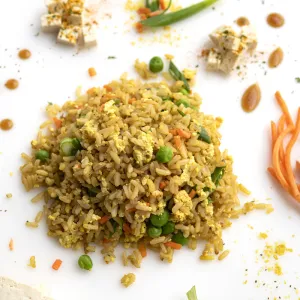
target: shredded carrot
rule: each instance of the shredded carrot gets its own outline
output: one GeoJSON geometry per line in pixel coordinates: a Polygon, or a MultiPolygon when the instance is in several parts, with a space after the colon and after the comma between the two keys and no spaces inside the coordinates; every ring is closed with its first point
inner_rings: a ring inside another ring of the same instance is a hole
{"type": "Polygon", "coordinates": [[[52,267],[53,270],[58,270],[60,267],[62,263],[62,260],[58,259],[56,259],[53,264],[52,267]]]}
{"type": "Polygon", "coordinates": [[[165,181],[161,181],[159,185],[159,188],[162,190],[169,184],[165,181]]]}
{"type": "Polygon", "coordinates": [[[130,213],[131,212],[135,212],[136,210],[136,208],[134,207],[131,208],[126,211],[130,213]]]}
{"type": "Polygon", "coordinates": [[[151,12],[152,11],[148,8],[146,7],[142,7],[138,9],[137,12],[139,15],[149,15],[151,12]]]}
{"type": "MultiPolygon", "coordinates": [[[[284,100],[279,92],[276,92],[275,96],[277,101],[280,106],[283,113],[281,117],[278,122],[277,129],[274,122],[271,122],[272,140],[273,147],[272,152],[272,166],[268,168],[268,171],[280,184],[293,198],[300,202],[300,184],[297,183],[295,177],[291,163],[291,153],[294,146],[299,136],[300,132],[300,107],[298,110],[296,125],[294,123],[292,119],[285,101],[284,100]],[[291,137],[285,149],[284,148],[284,138],[289,134],[291,134],[291,137]],[[285,128],[286,124],[288,126],[285,128]]],[[[296,162],[296,169],[300,168],[300,162],[296,162]]]]}
{"type": "Polygon", "coordinates": [[[294,123],[288,109],[286,104],[280,93],[280,92],[277,91],[275,94],[276,99],[280,106],[282,110],[282,111],[286,117],[287,118],[287,122],[288,124],[293,126],[294,128],[294,123]]]}
{"type": "Polygon", "coordinates": [[[61,128],[62,126],[62,121],[61,120],[56,118],[55,116],[53,119],[53,121],[57,129],[61,128]]]}
{"type": "Polygon", "coordinates": [[[131,232],[131,228],[129,224],[128,223],[124,223],[123,225],[123,229],[126,234],[130,234],[131,232]]]}
{"type": "Polygon", "coordinates": [[[139,22],[137,22],[135,26],[138,33],[142,33],[144,29],[143,25],[139,22]]]}
{"type": "Polygon", "coordinates": [[[174,136],[173,140],[174,138],[174,144],[177,149],[180,149],[181,147],[181,140],[179,136],[174,136]]]}
{"type": "Polygon", "coordinates": [[[9,250],[12,251],[14,250],[14,243],[13,239],[10,239],[9,246],[9,250]]]}
{"type": "Polygon", "coordinates": [[[160,7],[163,11],[164,9],[165,11],[166,7],[164,0],[159,0],[160,7]]]}
{"type": "Polygon", "coordinates": [[[140,243],[138,246],[138,249],[141,254],[141,255],[143,258],[147,256],[147,251],[144,243],[140,243]]]}
{"type": "Polygon", "coordinates": [[[174,136],[178,135],[177,134],[177,129],[170,129],[169,132],[174,136]]]}
{"type": "Polygon", "coordinates": [[[110,219],[110,217],[106,215],[102,217],[101,218],[99,221],[99,223],[103,225],[104,224],[110,219]]]}
{"type": "Polygon", "coordinates": [[[289,190],[289,186],[281,171],[280,167],[279,158],[279,151],[280,147],[283,142],[284,138],[291,132],[292,132],[293,128],[294,127],[290,126],[282,132],[277,139],[273,150],[273,157],[272,162],[273,160],[273,166],[277,177],[281,185],[287,190],[289,190]]]}
{"type": "Polygon", "coordinates": [[[112,92],[112,88],[108,85],[104,85],[103,87],[105,88],[107,92],[112,92]]]}
{"type": "Polygon", "coordinates": [[[287,173],[289,185],[291,189],[291,192],[294,197],[296,197],[300,194],[295,180],[295,176],[294,176],[290,160],[291,158],[291,152],[294,145],[298,138],[300,131],[300,107],[298,110],[298,114],[297,119],[295,131],[294,131],[290,141],[287,146],[286,150],[285,161],[285,166],[287,173]]]}
{"type": "Polygon", "coordinates": [[[169,241],[171,242],[168,242],[164,243],[164,245],[171,248],[176,250],[180,250],[182,247],[182,245],[174,242],[169,241]]]}
{"type": "Polygon", "coordinates": [[[177,132],[179,136],[185,139],[187,139],[191,138],[191,133],[181,129],[177,129],[177,132]]]}
{"type": "Polygon", "coordinates": [[[196,192],[193,188],[189,194],[189,196],[192,200],[196,195],[196,192]]]}

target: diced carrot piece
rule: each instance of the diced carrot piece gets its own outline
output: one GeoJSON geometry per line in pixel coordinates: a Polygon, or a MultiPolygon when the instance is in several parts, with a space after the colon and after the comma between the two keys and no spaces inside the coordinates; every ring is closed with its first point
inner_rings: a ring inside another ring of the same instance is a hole
{"type": "Polygon", "coordinates": [[[136,98],[132,97],[134,98],[129,99],[128,102],[129,104],[133,104],[136,100],[136,98]]]}
{"type": "Polygon", "coordinates": [[[166,7],[164,0],[159,0],[160,7],[163,11],[164,9],[165,11],[166,7]]]}
{"type": "Polygon", "coordinates": [[[177,129],[170,129],[169,132],[174,136],[175,136],[179,133],[177,133],[177,129]]]}
{"type": "Polygon", "coordinates": [[[110,219],[110,217],[105,215],[106,216],[101,217],[101,220],[100,218],[99,223],[103,225],[104,224],[110,219]]]}
{"type": "Polygon", "coordinates": [[[142,7],[138,9],[137,12],[139,15],[147,15],[151,13],[151,10],[149,8],[145,7],[142,7]]]}
{"type": "Polygon", "coordinates": [[[174,144],[177,149],[180,149],[181,147],[181,140],[179,136],[174,136],[173,140],[174,138],[174,144]]]}
{"type": "Polygon", "coordinates": [[[129,224],[128,223],[124,223],[123,225],[123,229],[126,234],[130,234],[131,232],[131,228],[129,224]]]}
{"type": "Polygon", "coordinates": [[[14,243],[13,239],[10,239],[9,246],[9,250],[12,251],[14,250],[14,243]]]}
{"type": "Polygon", "coordinates": [[[98,110],[100,112],[102,112],[104,109],[105,104],[104,103],[102,104],[101,105],[98,110]]]}
{"type": "Polygon", "coordinates": [[[95,69],[96,68],[89,68],[88,71],[90,77],[93,77],[97,75],[97,73],[95,69]]]}
{"type": "Polygon", "coordinates": [[[296,161],[296,167],[297,171],[300,171],[300,161],[296,161]]]}
{"type": "Polygon", "coordinates": [[[180,137],[187,139],[191,138],[191,133],[181,129],[177,129],[177,132],[180,137]]]}
{"type": "Polygon", "coordinates": [[[55,117],[54,116],[53,121],[57,129],[61,128],[62,126],[62,121],[59,119],[55,117]]]}
{"type": "Polygon", "coordinates": [[[137,22],[135,26],[138,33],[142,33],[144,30],[144,29],[143,25],[139,22],[137,22]]]}
{"type": "Polygon", "coordinates": [[[193,188],[189,194],[189,196],[192,200],[196,195],[196,192],[193,188]]]}
{"type": "Polygon", "coordinates": [[[138,246],[138,249],[141,254],[141,255],[143,258],[147,256],[147,251],[144,243],[140,243],[138,246]]]}
{"type": "Polygon", "coordinates": [[[57,270],[59,269],[62,263],[62,260],[58,259],[56,259],[52,266],[52,269],[57,270]]]}
{"type": "Polygon", "coordinates": [[[165,181],[161,181],[159,185],[159,188],[162,190],[169,184],[165,181]]]}
{"type": "Polygon", "coordinates": [[[112,88],[108,85],[104,85],[103,87],[105,88],[107,92],[112,92],[112,88]]]}
{"type": "Polygon", "coordinates": [[[159,10],[152,12],[148,15],[151,17],[157,16],[161,14],[162,12],[159,10]]]}
{"type": "Polygon", "coordinates": [[[182,247],[182,245],[174,242],[169,241],[171,242],[168,242],[164,243],[164,245],[171,248],[176,250],[180,250],[182,247]]]}

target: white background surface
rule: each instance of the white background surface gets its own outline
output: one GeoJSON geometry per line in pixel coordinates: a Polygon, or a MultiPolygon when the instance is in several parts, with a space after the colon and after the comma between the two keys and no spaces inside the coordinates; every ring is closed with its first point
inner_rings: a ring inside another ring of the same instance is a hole
{"type": "MultiPolygon", "coordinates": [[[[300,76],[298,57],[300,52],[299,33],[299,0],[221,0],[214,10],[210,9],[189,20],[172,26],[172,41],[179,34],[181,38],[170,45],[170,39],[162,38],[166,32],[162,30],[143,36],[144,41],[139,41],[129,21],[131,13],[124,10],[125,0],[108,0],[101,3],[101,16],[98,34],[99,47],[88,50],[78,50],[56,44],[54,35],[41,33],[35,36],[39,31],[39,19],[45,8],[42,0],[1,0],[0,25],[0,119],[11,118],[16,126],[9,132],[0,132],[0,248],[0,276],[6,276],[18,281],[38,287],[43,286],[55,300],[100,299],[186,299],[185,294],[193,285],[197,286],[198,298],[202,300],[219,299],[279,299],[299,299],[294,288],[300,287],[299,271],[300,261],[300,207],[275,185],[266,172],[270,159],[270,139],[269,120],[278,120],[280,113],[273,96],[276,90],[281,91],[294,115],[300,102],[300,84],[295,83],[295,78],[300,76]],[[45,226],[31,230],[24,226],[26,220],[32,220],[39,209],[38,205],[31,205],[30,199],[34,193],[27,194],[21,184],[18,168],[21,164],[20,153],[29,150],[30,142],[35,136],[39,125],[45,118],[44,109],[48,101],[61,104],[74,95],[76,86],[81,85],[86,89],[95,85],[102,85],[119,77],[125,70],[133,75],[133,63],[136,58],[147,61],[154,55],[162,56],[167,53],[175,55],[175,63],[181,68],[188,67],[192,68],[199,64],[196,90],[204,97],[202,111],[223,117],[225,121],[222,130],[224,148],[228,148],[235,160],[235,171],[239,178],[253,193],[247,200],[255,199],[273,204],[275,211],[270,216],[258,211],[233,222],[233,226],[224,233],[225,248],[232,251],[223,262],[200,262],[199,257],[202,250],[202,245],[194,252],[186,249],[175,254],[173,265],[162,263],[155,254],[148,254],[140,270],[122,267],[119,248],[117,263],[105,265],[99,251],[91,255],[94,262],[93,272],[84,272],[77,267],[77,258],[82,253],[62,249],[55,240],[47,237],[45,226]],[[257,59],[258,63],[249,64],[245,76],[239,76],[234,72],[230,78],[205,72],[203,63],[197,57],[207,40],[207,35],[219,25],[230,24],[240,16],[246,16],[257,29],[260,50],[267,52],[257,59]],[[267,242],[256,238],[260,231],[268,232],[270,244],[283,241],[295,251],[279,259],[284,275],[279,277],[270,272],[260,271],[265,265],[259,255],[267,242]],[[239,101],[243,92],[253,82],[259,82],[262,90],[262,101],[254,113],[247,114],[242,111],[239,101]],[[281,46],[285,54],[284,63],[277,69],[271,70],[261,63],[276,46],[281,46]],[[286,25],[280,29],[272,29],[265,23],[266,16],[273,11],[282,13],[286,19],[286,25]],[[127,290],[120,286],[120,279],[124,274],[133,271],[137,276],[136,283],[127,290]],[[14,91],[7,90],[3,85],[8,78],[20,78],[20,87],[14,91]],[[25,62],[17,58],[18,49],[29,48],[33,56],[25,62]],[[57,273],[50,267],[56,258],[63,259],[63,265],[57,273]],[[26,266],[31,255],[36,255],[37,268],[33,270],[26,266]],[[95,67],[98,73],[97,77],[90,79],[87,73],[88,67],[95,67]],[[7,245],[11,237],[15,241],[15,250],[10,252],[7,245]],[[163,39],[162,43],[152,42],[154,36],[163,39]],[[5,194],[12,192],[13,199],[6,199],[5,194]],[[108,60],[107,56],[117,56],[116,60],[108,60]],[[111,12],[112,18],[104,15],[111,12]]],[[[183,6],[197,1],[181,0],[183,6]]]]}

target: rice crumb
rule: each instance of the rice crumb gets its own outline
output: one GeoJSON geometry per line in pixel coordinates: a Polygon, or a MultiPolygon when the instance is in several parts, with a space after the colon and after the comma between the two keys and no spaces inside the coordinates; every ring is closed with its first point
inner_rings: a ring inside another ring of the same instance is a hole
{"type": "Polygon", "coordinates": [[[264,239],[268,238],[268,235],[266,233],[260,232],[259,234],[259,238],[264,239]]]}
{"type": "Polygon", "coordinates": [[[126,274],[122,277],[121,282],[122,285],[127,288],[128,287],[134,283],[136,279],[136,278],[135,274],[131,273],[127,273],[129,274],[126,274]]]}
{"type": "Polygon", "coordinates": [[[12,195],[13,194],[10,193],[6,194],[6,198],[10,199],[11,197],[12,199],[12,195]]]}

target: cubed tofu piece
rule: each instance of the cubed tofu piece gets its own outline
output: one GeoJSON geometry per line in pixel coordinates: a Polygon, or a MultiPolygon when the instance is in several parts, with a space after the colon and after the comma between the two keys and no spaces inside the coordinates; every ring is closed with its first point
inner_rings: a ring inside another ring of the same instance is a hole
{"type": "Polygon", "coordinates": [[[239,51],[241,42],[240,38],[237,37],[230,34],[222,34],[219,40],[219,47],[225,51],[227,50],[232,51],[239,51]]]}
{"type": "Polygon", "coordinates": [[[61,28],[58,35],[57,40],[60,43],[68,45],[72,45],[72,46],[76,45],[80,34],[80,27],[78,26],[68,25],[68,26],[61,28]]]}
{"type": "Polygon", "coordinates": [[[56,14],[51,14],[43,15],[41,18],[41,25],[42,31],[47,32],[58,32],[62,24],[62,15],[58,13],[54,13],[56,14]]]}
{"type": "Polygon", "coordinates": [[[87,24],[82,27],[82,33],[83,43],[85,47],[89,47],[96,46],[97,44],[97,40],[96,29],[95,25],[89,24],[87,24]]]}
{"type": "Polygon", "coordinates": [[[45,0],[45,5],[47,6],[49,14],[58,13],[62,14],[63,12],[64,3],[67,1],[63,0],[45,0]]]}
{"type": "Polygon", "coordinates": [[[238,61],[239,61],[240,53],[235,51],[227,51],[222,57],[222,61],[220,65],[220,70],[227,74],[229,74],[232,70],[236,68],[238,61]]]}
{"type": "Polygon", "coordinates": [[[207,70],[210,71],[218,71],[220,69],[221,61],[221,54],[216,51],[215,49],[211,49],[208,56],[207,65],[207,70]]]}
{"type": "Polygon", "coordinates": [[[235,33],[233,29],[229,26],[222,26],[218,28],[213,32],[209,36],[211,40],[215,45],[216,47],[220,47],[220,40],[222,36],[224,33],[228,35],[228,34],[233,35],[235,35],[235,33]]]}
{"type": "Polygon", "coordinates": [[[253,52],[257,47],[257,36],[255,31],[253,27],[249,26],[243,26],[241,32],[240,37],[243,44],[245,44],[248,51],[253,52]]]}
{"type": "Polygon", "coordinates": [[[81,14],[70,14],[72,15],[68,16],[68,23],[72,25],[77,25],[81,26],[83,22],[83,19],[81,14]]]}

